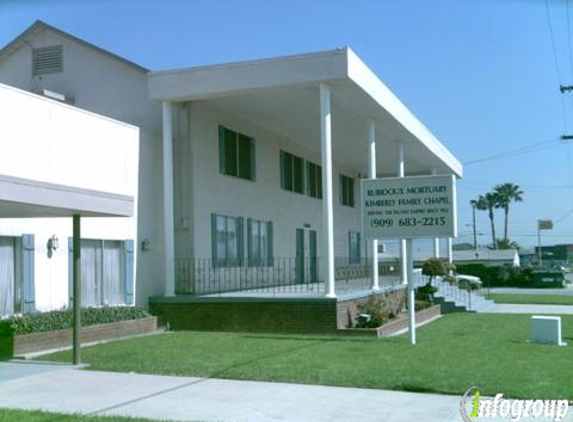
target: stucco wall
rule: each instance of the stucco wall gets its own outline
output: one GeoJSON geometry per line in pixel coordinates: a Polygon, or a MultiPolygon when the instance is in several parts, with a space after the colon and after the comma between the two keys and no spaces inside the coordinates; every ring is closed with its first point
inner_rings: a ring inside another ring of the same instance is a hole
{"type": "MultiPolygon", "coordinates": [[[[27,43],[0,62],[0,82],[33,92],[49,89],[73,99],[75,106],[135,125],[140,128],[139,173],[139,186],[137,218],[138,224],[137,230],[127,230],[120,221],[108,219],[99,223],[90,218],[83,223],[82,237],[121,239],[137,237],[136,242],[136,302],[146,306],[148,295],[163,293],[163,240],[162,219],[161,110],[160,104],[149,100],[147,94],[147,73],[46,29],[28,36],[27,43]],[[31,67],[32,49],[52,45],[63,45],[63,72],[32,78],[31,67]],[[141,239],[150,239],[150,251],[139,254],[141,239]]],[[[61,248],[53,258],[44,269],[37,259],[37,277],[49,277],[49,281],[37,283],[37,305],[55,307],[67,302],[67,251],[63,241],[61,248]]],[[[24,233],[36,233],[37,253],[45,255],[45,243],[52,234],[57,234],[61,241],[71,234],[71,222],[45,220],[1,221],[0,235],[20,235],[24,233]]],[[[108,171],[107,166],[102,166],[101,173],[108,171]]]]}
{"type": "MultiPolygon", "coordinates": [[[[318,234],[318,256],[322,255],[323,238],[322,225],[322,200],[282,189],[280,178],[280,149],[320,164],[320,151],[306,148],[300,144],[280,136],[256,124],[214,108],[205,102],[193,102],[188,104],[189,116],[190,150],[187,158],[193,183],[192,193],[188,193],[187,203],[181,204],[182,210],[178,223],[181,230],[181,218],[192,218],[195,234],[192,248],[196,257],[207,258],[211,257],[211,232],[210,213],[272,221],[274,226],[274,256],[290,258],[295,257],[295,241],[296,229],[307,225],[318,234]],[[256,164],[256,181],[250,181],[219,173],[218,129],[220,125],[255,138],[256,164]]],[[[335,257],[344,257],[348,256],[348,231],[360,231],[360,214],[358,206],[359,184],[355,186],[355,207],[342,206],[339,202],[339,173],[355,177],[357,170],[345,167],[339,163],[334,163],[333,172],[335,257]]]]}

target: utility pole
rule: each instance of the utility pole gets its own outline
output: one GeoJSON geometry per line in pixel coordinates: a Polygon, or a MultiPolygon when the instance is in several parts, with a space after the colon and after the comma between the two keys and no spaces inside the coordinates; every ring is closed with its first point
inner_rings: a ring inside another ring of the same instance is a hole
{"type": "Polygon", "coordinates": [[[477,250],[477,242],[476,223],[476,206],[474,205],[472,205],[473,221],[473,233],[474,245],[474,249],[477,250]]]}

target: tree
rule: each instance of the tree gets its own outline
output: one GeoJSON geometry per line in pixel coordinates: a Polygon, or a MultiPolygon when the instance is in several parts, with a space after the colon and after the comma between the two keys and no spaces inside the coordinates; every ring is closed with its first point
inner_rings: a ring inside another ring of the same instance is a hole
{"type": "Polygon", "coordinates": [[[494,219],[494,215],[493,211],[495,208],[499,208],[499,200],[498,195],[494,192],[489,192],[484,195],[480,195],[476,200],[470,201],[475,208],[483,211],[487,210],[490,222],[491,227],[492,239],[492,245],[495,250],[497,244],[496,240],[494,219]]]}
{"type": "Polygon", "coordinates": [[[429,281],[426,286],[431,286],[433,278],[437,276],[442,276],[446,275],[447,270],[444,261],[438,258],[428,258],[424,263],[422,267],[422,274],[428,276],[429,276],[429,281]]]}
{"type": "Polygon", "coordinates": [[[519,250],[520,248],[519,244],[516,242],[509,239],[497,239],[496,246],[495,250],[496,249],[515,249],[519,250]]]}
{"type": "Polygon", "coordinates": [[[498,206],[504,209],[505,216],[504,235],[503,239],[507,244],[508,240],[508,217],[510,205],[513,202],[521,202],[523,199],[523,191],[520,190],[519,186],[512,183],[506,182],[495,187],[494,191],[498,198],[498,206]]]}

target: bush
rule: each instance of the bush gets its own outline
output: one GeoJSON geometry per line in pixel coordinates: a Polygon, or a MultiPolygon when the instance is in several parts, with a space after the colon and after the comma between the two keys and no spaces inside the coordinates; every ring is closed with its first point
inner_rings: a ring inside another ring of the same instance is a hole
{"type": "Polygon", "coordinates": [[[423,301],[429,304],[429,305],[433,304],[433,296],[437,291],[438,290],[435,286],[426,285],[424,286],[418,287],[415,291],[415,299],[418,301],[423,301]]]}
{"type": "Polygon", "coordinates": [[[355,328],[376,328],[382,325],[389,320],[394,318],[403,310],[405,298],[400,295],[392,295],[386,294],[382,296],[369,296],[366,301],[357,305],[357,308],[360,314],[369,316],[369,320],[360,317],[360,315],[356,318],[355,328]]]}
{"type": "Polygon", "coordinates": [[[437,276],[445,276],[447,270],[444,261],[437,258],[430,258],[425,261],[422,267],[422,274],[431,277],[427,285],[431,285],[433,278],[437,276]]]}
{"type": "Polygon", "coordinates": [[[495,287],[533,287],[533,276],[531,268],[526,268],[504,267],[481,264],[458,264],[457,269],[458,273],[464,275],[470,275],[478,277],[486,286],[495,287]]]}
{"type": "Polygon", "coordinates": [[[467,290],[476,290],[482,287],[482,282],[477,280],[472,280],[464,278],[460,278],[458,282],[458,286],[460,289],[467,290]]]}
{"type": "MultiPolygon", "coordinates": [[[[0,321],[0,336],[10,332],[16,335],[26,334],[56,330],[69,329],[73,328],[73,316],[72,309],[63,309],[61,310],[29,314],[21,316],[14,316],[0,321]]],[[[128,306],[119,306],[117,307],[106,306],[99,308],[81,308],[82,327],[107,323],[132,320],[148,317],[149,315],[143,308],[128,306]]]]}

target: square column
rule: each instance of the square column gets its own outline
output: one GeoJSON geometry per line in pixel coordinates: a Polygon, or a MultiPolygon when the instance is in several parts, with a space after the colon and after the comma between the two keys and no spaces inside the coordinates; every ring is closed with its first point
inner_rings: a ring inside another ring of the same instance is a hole
{"type": "MultiPolygon", "coordinates": [[[[400,239],[400,256],[401,264],[402,284],[407,284],[407,248],[405,239],[400,239]]],[[[398,142],[397,149],[397,177],[401,178],[405,177],[404,147],[402,142],[398,142]]]]}
{"type": "Polygon", "coordinates": [[[173,157],[172,122],[172,104],[168,101],[162,101],[162,108],[163,144],[163,206],[164,218],[163,222],[164,232],[164,268],[165,296],[175,296],[174,259],[174,243],[173,192],[173,157]]]}
{"type": "Polygon", "coordinates": [[[333,298],[336,297],[335,290],[334,250],[333,213],[332,165],[332,144],[331,121],[331,102],[330,87],[325,84],[320,84],[320,112],[321,134],[321,160],[322,166],[323,202],[323,272],[325,276],[325,296],[333,298]]]}
{"type": "MultiPolygon", "coordinates": [[[[433,239],[433,255],[435,258],[439,258],[440,256],[440,239],[436,237],[436,238],[433,239]]],[[[437,170],[434,168],[431,173],[433,175],[437,175],[437,170]]]]}
{"type": "MultiPolygon", "coordinates": [[[[376,179],[376,170],[377,166],[376,161],[376,145],[375,124],[373,120],[369,120],[368,125],[369,156],[369,179],[376,179]]],[[[372,278],[373,276],[372,290],[376,292],[380,290],[379,281],[379,271],[378,248],[378,240],[374,239],[372,242],[372,256],[373,260],[372,265],[372,278]]]]}

